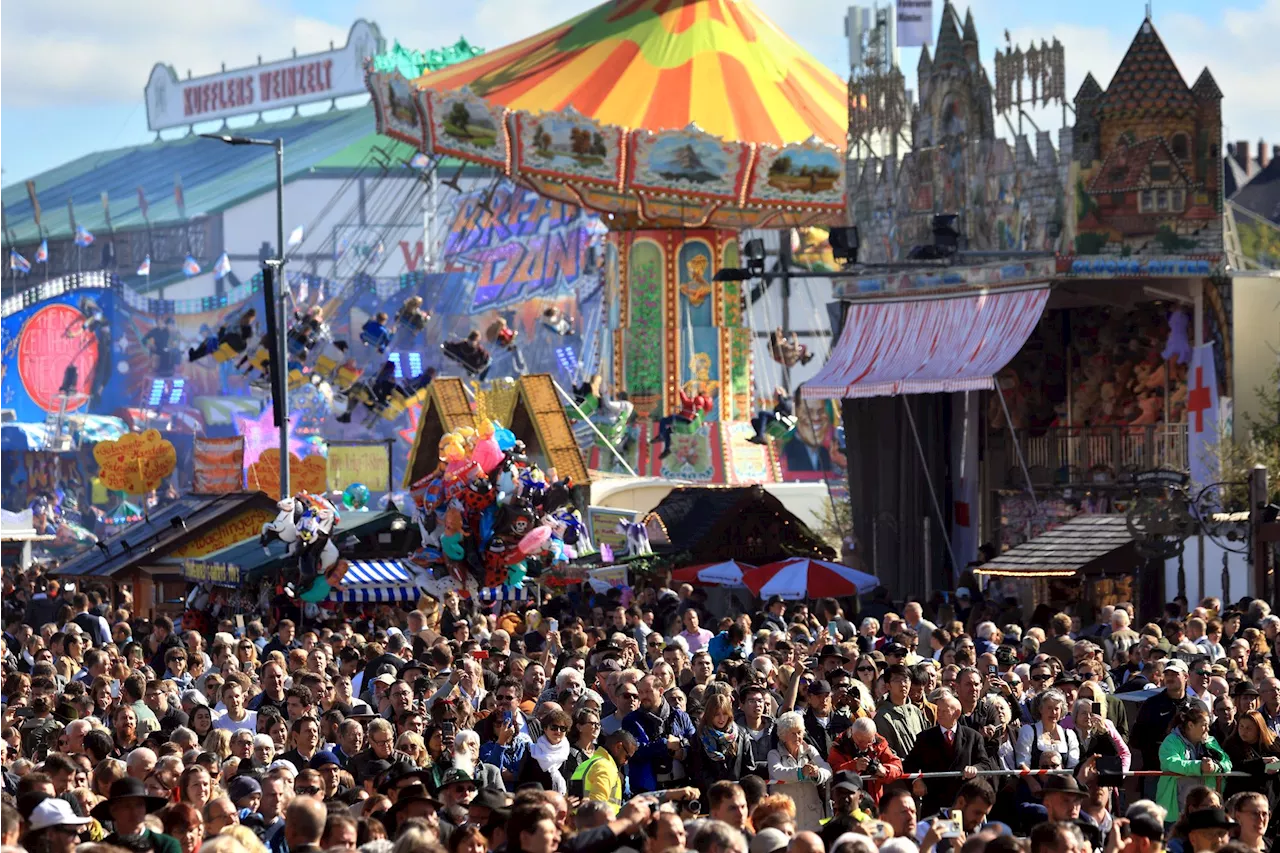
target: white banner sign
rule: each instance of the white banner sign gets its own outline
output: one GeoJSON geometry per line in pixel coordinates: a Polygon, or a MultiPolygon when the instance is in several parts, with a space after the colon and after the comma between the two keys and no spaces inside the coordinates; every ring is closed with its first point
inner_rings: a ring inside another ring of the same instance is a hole
{"type": "Polygon", "coordinates": [[[918,47],[933,44],[932,13],[932,0],[896,0],[897,47],[918,47]]]}
{"type": "Polygon", "coordinates": [[[153,131],[328,99],[365,93],[364,62],[382,49],[382,41],[377,25],[359,19],[352,27],[343,48],[198,78],[179,79],[172,65],[157,64],[153,69],[145,93],[149,129],[153,131]]]}
{"type": "Polygon", "coordinates": [[[1221,479],[1216,448],[1222,437],[1220,429],[1220,404],[1213,342],[1195,347],[1187,379],[1188,390],[1186,402],[1188,425],[1188,457],[1190,477],[1194,488],[1200,488],[1221,479]]]}

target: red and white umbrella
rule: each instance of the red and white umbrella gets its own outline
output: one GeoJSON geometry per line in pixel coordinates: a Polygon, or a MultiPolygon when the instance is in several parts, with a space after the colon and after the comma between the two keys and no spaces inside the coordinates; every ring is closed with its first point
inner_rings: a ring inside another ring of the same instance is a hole
{"type": "Polygon", "coordinates": [[[755,570],[755,566],[733,560],[690,566],[675,570],[672,574],[673,581],[690,583],[711,584],[733,587],[742,587],[744,573],[755,570]]]}
{"type": "Polygon", "coordinates": [[[762,566],[743,575],[743,583],[758,597],[767,598],[777,594],[785,599],[836,597],[857,595],[880,586],[875,576],[835,563],[806,558],[792,558],[762,566]]]}

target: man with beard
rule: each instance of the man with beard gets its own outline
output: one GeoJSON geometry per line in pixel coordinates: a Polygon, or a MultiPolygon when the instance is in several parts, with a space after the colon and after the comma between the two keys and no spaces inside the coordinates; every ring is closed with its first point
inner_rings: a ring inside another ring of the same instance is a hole
{"type": "Polygon", "coordinates": [[[667,787],[686,776],[682,764],[691,738],[695,737],[695,727],[686,712],[674,708],[665,699],[655,677],[650,674],[641,679],[638,685],[640,704],[624,719],[623,728],[635,737],[638,747],[628,766],[632,791],[649,791],[667,787]]]}

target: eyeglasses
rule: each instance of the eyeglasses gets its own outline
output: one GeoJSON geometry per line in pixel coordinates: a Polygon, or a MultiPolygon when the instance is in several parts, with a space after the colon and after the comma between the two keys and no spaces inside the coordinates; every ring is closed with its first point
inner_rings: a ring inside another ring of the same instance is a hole
{"type": "Polygon", "coordinates": [[[320,789],[317,787],[306,786],[308,787],[303,787],[295,788],[295,793],[299,795],[311,795],[313,796],[319,793],[320,789]]]}
{"type": "Polygon", "coordinates": [[[873,666],[865,665],[856,667],[856,672],[876,672],[876,668],[873,666]]]}
{"type": "Polygon", "coordinates": [[[562,733],[567,731],[567,727],[562,725],[554,724],[546,726],[546,730],[552,732],[560,732],[562,733]]]}
{"type": "Polygon", "coordinates": [[[370,738],[370,744],[378,746],[386,746],[391,745],[393,739],[389,738],[378,739],[376,738],[370,738]]]}
{"type": "Polygon", "coordinates": [[[1049,674],[1043,674],[1035,675],[1033,674],[1030,679],[1034,682],[1042,682],[1050,680],[1053,677],[1049,674]]]}
{"type": "Polygon", "coordinates": [[[1264,810],[1240,809],[1238,813],[1251,815],[1263,819],[1269,818],[1271,812],[1264,810]]]}
{"type": "Polygon", "coordinates": [[[638,693],[624,692],[621,696],[629,700],[638,700],[638,693]]]}
{"type": "Polygon", "coordinates": [[[517,697],[511,694],[503,694],[497,696],[497,701],[502,702],[511,702],[513,703],[517,701],[517,697]]]}

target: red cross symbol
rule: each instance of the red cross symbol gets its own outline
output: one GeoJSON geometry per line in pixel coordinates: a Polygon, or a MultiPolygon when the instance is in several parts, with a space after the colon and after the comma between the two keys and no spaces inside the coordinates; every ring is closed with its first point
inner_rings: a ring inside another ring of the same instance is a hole
{"type": "Polygon", "coordinates": [[[1195,425],[1194,430],[1197,434],[1204,430],[1203,418],[1204,412],[1212,407],[1212,403],[1210,389],[1204,384],[1202,367],[1195,367],[1195,385],[1188,395],[1187,409],[1195,415],[1195,425]]]}

